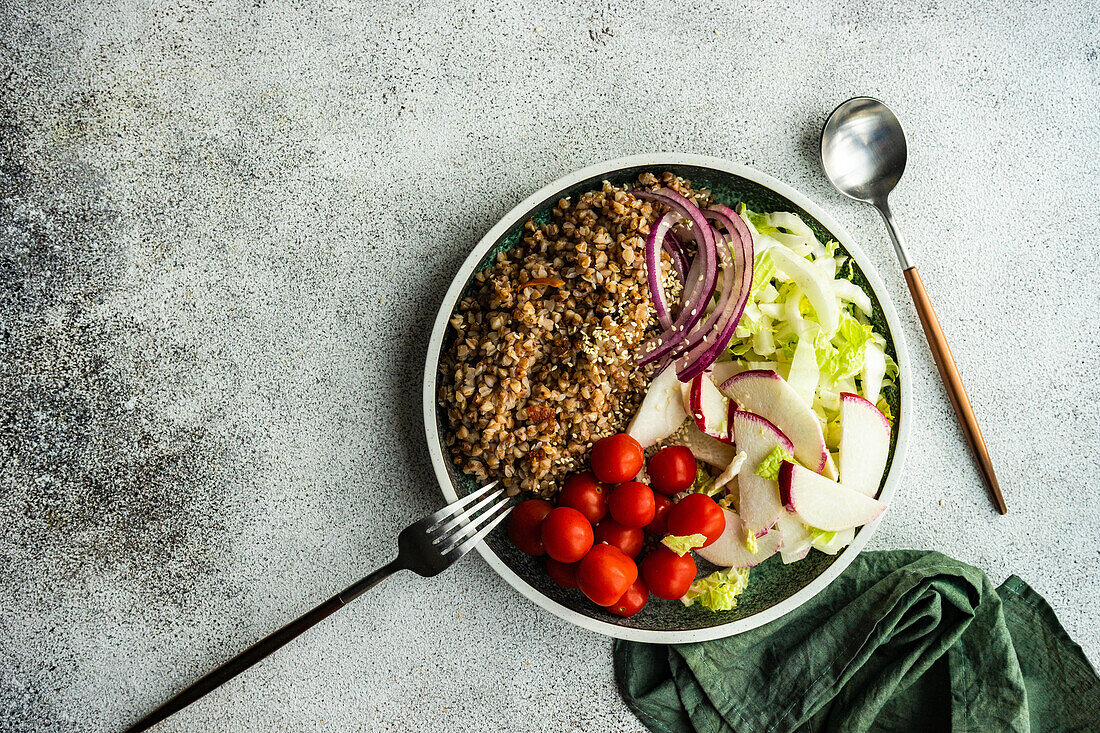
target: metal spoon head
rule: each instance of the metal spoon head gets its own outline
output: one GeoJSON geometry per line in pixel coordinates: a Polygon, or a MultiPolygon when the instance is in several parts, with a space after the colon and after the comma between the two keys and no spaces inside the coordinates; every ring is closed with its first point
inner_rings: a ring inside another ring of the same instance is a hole
{"type": "Polygon", "coordinates": [[[901,125],[894,113],[881,101],[868,97],[857,97],[844,102],[833,111],[825,123],[821,137],[821,158],[826,175],[837,189],[849,197],[878,205],[884,204],[888,195],[900,180],[907,160],[907,146],[901,125]]]}

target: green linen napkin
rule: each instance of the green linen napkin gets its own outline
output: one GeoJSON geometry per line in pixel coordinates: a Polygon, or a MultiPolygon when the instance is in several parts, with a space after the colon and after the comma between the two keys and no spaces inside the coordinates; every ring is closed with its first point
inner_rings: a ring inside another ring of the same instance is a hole
{"type": "Polygon", "coordinates": [[[650,730],[758,733],[798,731],[946,731],[984,733],[1006,731],[1100,731],[1100,680],[1081,650],[1066,634],[1048,604],[1015,575],[995,590],[984,572],[935,552],[891,551],[862,553],[828,588],[797,610],[762,627],[723,640],[668,646],[616,641],[615,664],[619,687],[628,705],[650,730]]]}

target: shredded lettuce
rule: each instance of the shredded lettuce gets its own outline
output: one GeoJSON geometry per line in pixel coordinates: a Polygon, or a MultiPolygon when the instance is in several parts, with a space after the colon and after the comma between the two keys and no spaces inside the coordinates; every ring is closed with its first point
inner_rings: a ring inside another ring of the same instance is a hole
{"type": "Polygon", "coordinates": [[[701,547],[705,544],[707,539],[705,535],[701,534],[693,534],[684,536],[668,535],[661,540],[662,544],[681,557],[691,550],[701,547]]]}
{"type": "Polygon", "coordinates": [[[812,230],[795,214],[788,212],[776,212],[765,214],[758,214],[745,209],[744,213],[747,217],[758,237],[768,243],[774,242],[792,250],[802,256],[821,253],[825,251],[814,235],[812,230]]]}
{"type": "Polygon", "coordinates": [[[887,421],[893,424],[894,422],[894,418],[889,404],[884,397],[880,397],[876,405],[880,412],[886,417],[887,421]]]}
{"type": "Polygon", "coordinates": [[[752,333],[753,347],[757,354],[765,355],[774,353],[776,349],[776,344],[773,331],[774,325],[774,320],[766,315],[762,315],[752,333]]]}
{"type": "Polygon", "coordinates": [[[862,324],[845,312],[840,318],[840,323],[835,334],[829,338],[819,333],[815,342],[820,375],[832,384],[859,373],[863,366],[865,353],[868,344],[874,337],[872,326],[862,324]]]}
{"type": "Polygon", "coordinates": [[[814,311],[808,306],[808,302],[804,297],[802,290],[792,282],[787,282],[781,288],[780,293],[786,295],[784,302],[784,315],[790,326],[791,338],[798,338],[809,328],[806,317],[815,318],[814,311]]]}
{"type": "Polygon", "coordinates": [[[774,212],[757,216],[764,222],[765,226],[794,235],[806,237],[810,237],[814,236],[812,229],[801,220],[796,214],[789,212],[774,212]]]}
{"type": "MultiPolygon", "coordinates": [[[[774,304],[780,292],[769,282],[760,290],[756,297],[757,301],[761,304],[774,304]]],[[[772,265],[769,277],[774,276],[774,263],[772,265]]],[[[768,254],[764,252],[759,256],[764,257],[768,254]]]]}
{"type": "Polygon", "coordinates": [[[719,492],[721,487],[715,487],[715,479],[710,473],[704,465],[697,461],[697,471],[696,478],[690,490],[690,493],[701,493],[709,496],[713,496],[719,492]]]}
{"type": "Polygon", "coordinates": [[[680,601],[686,606],[690,606],[697,602],[711,611],[722,611],[731,610],[737,606],[737,596],[744,591],[748,584],[750,572],[748,568],[727,568],[693,582],[680,601]]]}
{"type": "Polygon", "coordinates": [[[776,270],[774,261],[766,249],[757,253],[754,258],[752,283],[747,303],[735,334],[743,338],[754,334],[763,327],[764,314],[759,307],[766,290],[772,290],[767,295],[769,303],[773,303],[778,294],[770,284],[776,270]]]}
{"type": "Polygon", "coordinates": [[[777,271],[787,279],[795,282],[812,306],[818,323],[826,334],[832,335],[839,326],[840,310],[837,298],[831,287],[833,280],[825,277],[814,267],[810,261],[782,247],[775,247],[770,252],[776,263],[777,271]]]}
{"type": "Polygon", "coordinates": [[[873,310],[870,299],[866,292],[852,281],[841,278],[834,280],[833,287],[837,295],[843,300],[853,303],[865,316],[870,316],[873,310]]]}
{"type": "Polygon", "coordinates": [[[787,380],[791,386],[808,405],[812,406],[820,378],[820,369],[812,331],[808,330],[798,339],[792,355],[787,380]]]}
{"type": "Polygon", "coordinates": [[[739,451],[730,463],[714,481],[714,486],[716,490],[723,489],[734,480],[739,473],[744,462],[747,458],[747,453],[744,451],[739,451]]]}
{"type": "Polygon", "coordinates": [[[853,541],[855,532],[854,528],[832,532],[826,532],[813,528],[809,528],[811,537],[810,541],[812,546],[820,551],[830,555],[834,555],[853,541]]]}
{"type": "Polygon", "coordinates": [[[886,372],[887,365],[883,346],[878,343],[876,339],[866,345],[862,369],[860,376],[863,389],[863,396],[869,401],[873,403],[878,401],[886,372]]]}
{"type": "Polygon", "coordinates": [[[778,480],[779,472],[781,465],[784,461],[794,461],[794,457],[781,446],[775,446],[771,452],[762,460],[755,470],[755,474],[764,478],[772,480],[778,480]]]}
{"type": "Polygon", "coordinates": [[[749,298],[751,302],[757,302],[761,291],[765,286],[769,285],[771,280],[774,276],[776,271],[775,262],[767,250],[755,254],[753,266],[754,267],[749,298]]]}

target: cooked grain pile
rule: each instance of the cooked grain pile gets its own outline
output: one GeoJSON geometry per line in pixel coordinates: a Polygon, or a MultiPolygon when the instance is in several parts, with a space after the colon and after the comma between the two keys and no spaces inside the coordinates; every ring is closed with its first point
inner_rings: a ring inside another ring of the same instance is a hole
{"type": "MultiPolygon", "coordinates": [[[[526,222],[521,243],[474,277],[471,290],[459,303],[450,321],[456,336],[441,358],[439,400],[447,415],[445,435],[456,466],[479,481],[498,478],[512,495],[523,491],[548,498],[568,474],[582,469],[592,442],[623,429],[640,402],[653,370],[635,367],[635,349],[656,324],[645,276],[644,241],[661,208],[605,181],[601,190],[585,193],[575,203],[560,199],[547,223],[526,222]]],[[[710,191],[690,189],[690,182],[665,173],[660,177],[647,173],[639,176],[637,188],[671,187],[702,206],[709,205],[710,191]]],[[[662,262],[667,289],[675,293],[678,286],[666,254],[662,262]]]]}

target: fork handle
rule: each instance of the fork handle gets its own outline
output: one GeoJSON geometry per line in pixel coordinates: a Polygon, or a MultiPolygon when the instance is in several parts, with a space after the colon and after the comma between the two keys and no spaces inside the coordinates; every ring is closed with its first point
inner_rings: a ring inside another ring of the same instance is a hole
{"type": "Polygon", "coordinates": [[[999,487],[990,456],[968,396],[947,342],[916,267],[912,266],[904,270],[907,283],[933,356],[955,412],[975,458],[988,490],[1000,514],[1007,514],[1007,506],[999,487]]]}
{"type": "Polygon", "coordinates": [[[402,567],[395,559],[280,629],[265,637],[198,680],[127,729],[125,733],[135,733],[145,730],[185,707],[239,674],[282,647],[368,590],[402,567]]]}

